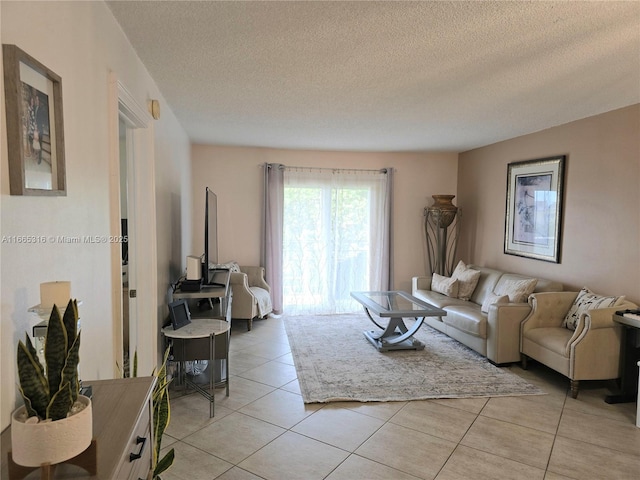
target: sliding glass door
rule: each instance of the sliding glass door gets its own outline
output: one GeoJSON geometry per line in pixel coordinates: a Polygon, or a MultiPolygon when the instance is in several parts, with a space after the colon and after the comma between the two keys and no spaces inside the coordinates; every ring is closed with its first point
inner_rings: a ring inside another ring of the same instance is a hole
{"type": "Polygon", "coordinates": [[[350,291],[384,290],[382,283],[387,277],[383,273],[386,256],[384,250],[388,236],[385,232],[388,222],[385,218],[387,199],[386,176],[384,172],[371,171],[312,169],[287,167],[284,172],[283,261],[282,283],[283,289],[283,310],[287,315],[341,313],[358,311],[362,308],[350,297],[350,291]]]}

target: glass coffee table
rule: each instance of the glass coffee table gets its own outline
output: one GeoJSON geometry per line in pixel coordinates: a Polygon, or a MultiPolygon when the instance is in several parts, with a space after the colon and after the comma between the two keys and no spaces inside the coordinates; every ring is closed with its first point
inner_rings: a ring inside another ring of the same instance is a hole
{"type": "Polygon", "coordinates": [[[425,345],[413,337],[422,324],[426,316],[446,316],[445,311],[420,300],[405,292],[399,291],[375,291],[371,292],[351,292],[351,296],[361,304],[369,318],[381,331],[363,331],[365,337],[381,352],[397,350],[423,350],[425,345]],[[381,318],[390,318],[388,323],[385,327],[373,318],[372,313],[381,318]],[[409,328],[404,322],[403,318],[414,318],[415,322],[409,328]]]}

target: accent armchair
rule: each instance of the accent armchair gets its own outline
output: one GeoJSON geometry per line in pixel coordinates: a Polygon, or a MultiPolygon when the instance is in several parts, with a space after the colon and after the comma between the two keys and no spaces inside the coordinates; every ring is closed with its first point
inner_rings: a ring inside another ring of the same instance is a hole
{"type": "Polygon", "coordinates": [[[230,278],[230,285],[232,289],[232,300],[231,315],[233,319],[247,320],[248,331],[252,329],[252,323],[254,318],[266,318],[272,311],[272,303],[270,293],[270,288],[265,279],[265,271],[263,267],[251,266],[239,266],[240,272],[231,271],[230,278]]]}
{"type": "Polygon", "coordinates": [[[534,359],[569,378],[572,397],[577,398],[580,380],[603,380],[619,378],[619,364],[621,343],[621,328],[612,319],[615,311],[628,308],[635,308],[634,304],[622,298],[612,307],[590,309],[577,315],[574,331],[563,325],[567,314],[574,304],[579,292],[547,292],[530,294],[528,301],[532,308],[531,313],[521,324],[520,348],[523,368],[527,369],[527,358],[534,359]]]}

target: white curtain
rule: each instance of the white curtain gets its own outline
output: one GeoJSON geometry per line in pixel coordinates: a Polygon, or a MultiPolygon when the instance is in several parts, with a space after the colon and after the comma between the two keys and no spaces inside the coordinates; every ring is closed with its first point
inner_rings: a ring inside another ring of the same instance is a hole
{"type": "Polygon", "coordinates": [[[284,189],[282,223],[282,311],[289,315],[342,313],[360,311],[362,307],[350,297],[352,291],[388,290],[392,282],[390,248],[392,239],[390,221],[392,191],[391,168],[380,171],[284,167],[284,189]]]}
{"type": "Polygon", "coordinates": [[[264,187],[263,236],[261,258],[261,265],[265,266],[265,272],[266,280],[270,287],[274,314],[281,314],[283,309],[282,301],[283,297],[282,290],[282,244],[283,223],[284,179],[284,165],[278,164],[264,164],[264,187]]]}

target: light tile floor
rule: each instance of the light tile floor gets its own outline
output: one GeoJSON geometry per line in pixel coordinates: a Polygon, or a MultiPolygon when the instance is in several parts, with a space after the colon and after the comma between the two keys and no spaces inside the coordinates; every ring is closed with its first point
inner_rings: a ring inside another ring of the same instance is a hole
{"type": "Polygon", "coordinates": [[[603,400],[612,384],[604,382],[584,382],[577,400],[568,395],[568,379],[534,362],[526,372],[517,366],[510,367],[512,371],[544,389],[548,395],[465,399],[449,399],[407,402],[303,404],[282,318],[254,321],[252,331],[246,331],[246,322],[236,321],[232,329],[230,353],[230,396],[226,398],[223,387],[216,390],[215,417],[210,419],[208,401],[196,393],[183,395],[177,390],[171,392],[171,422],[163,439],[163,449],[175,448],[175,462],[162,479],[279,480],[295,479],[306,480],[406,480],[425,479],[448,480],[493,480],[640,479],[640,429],[635,426],[635,404],[608,405],[603,400]]]}

